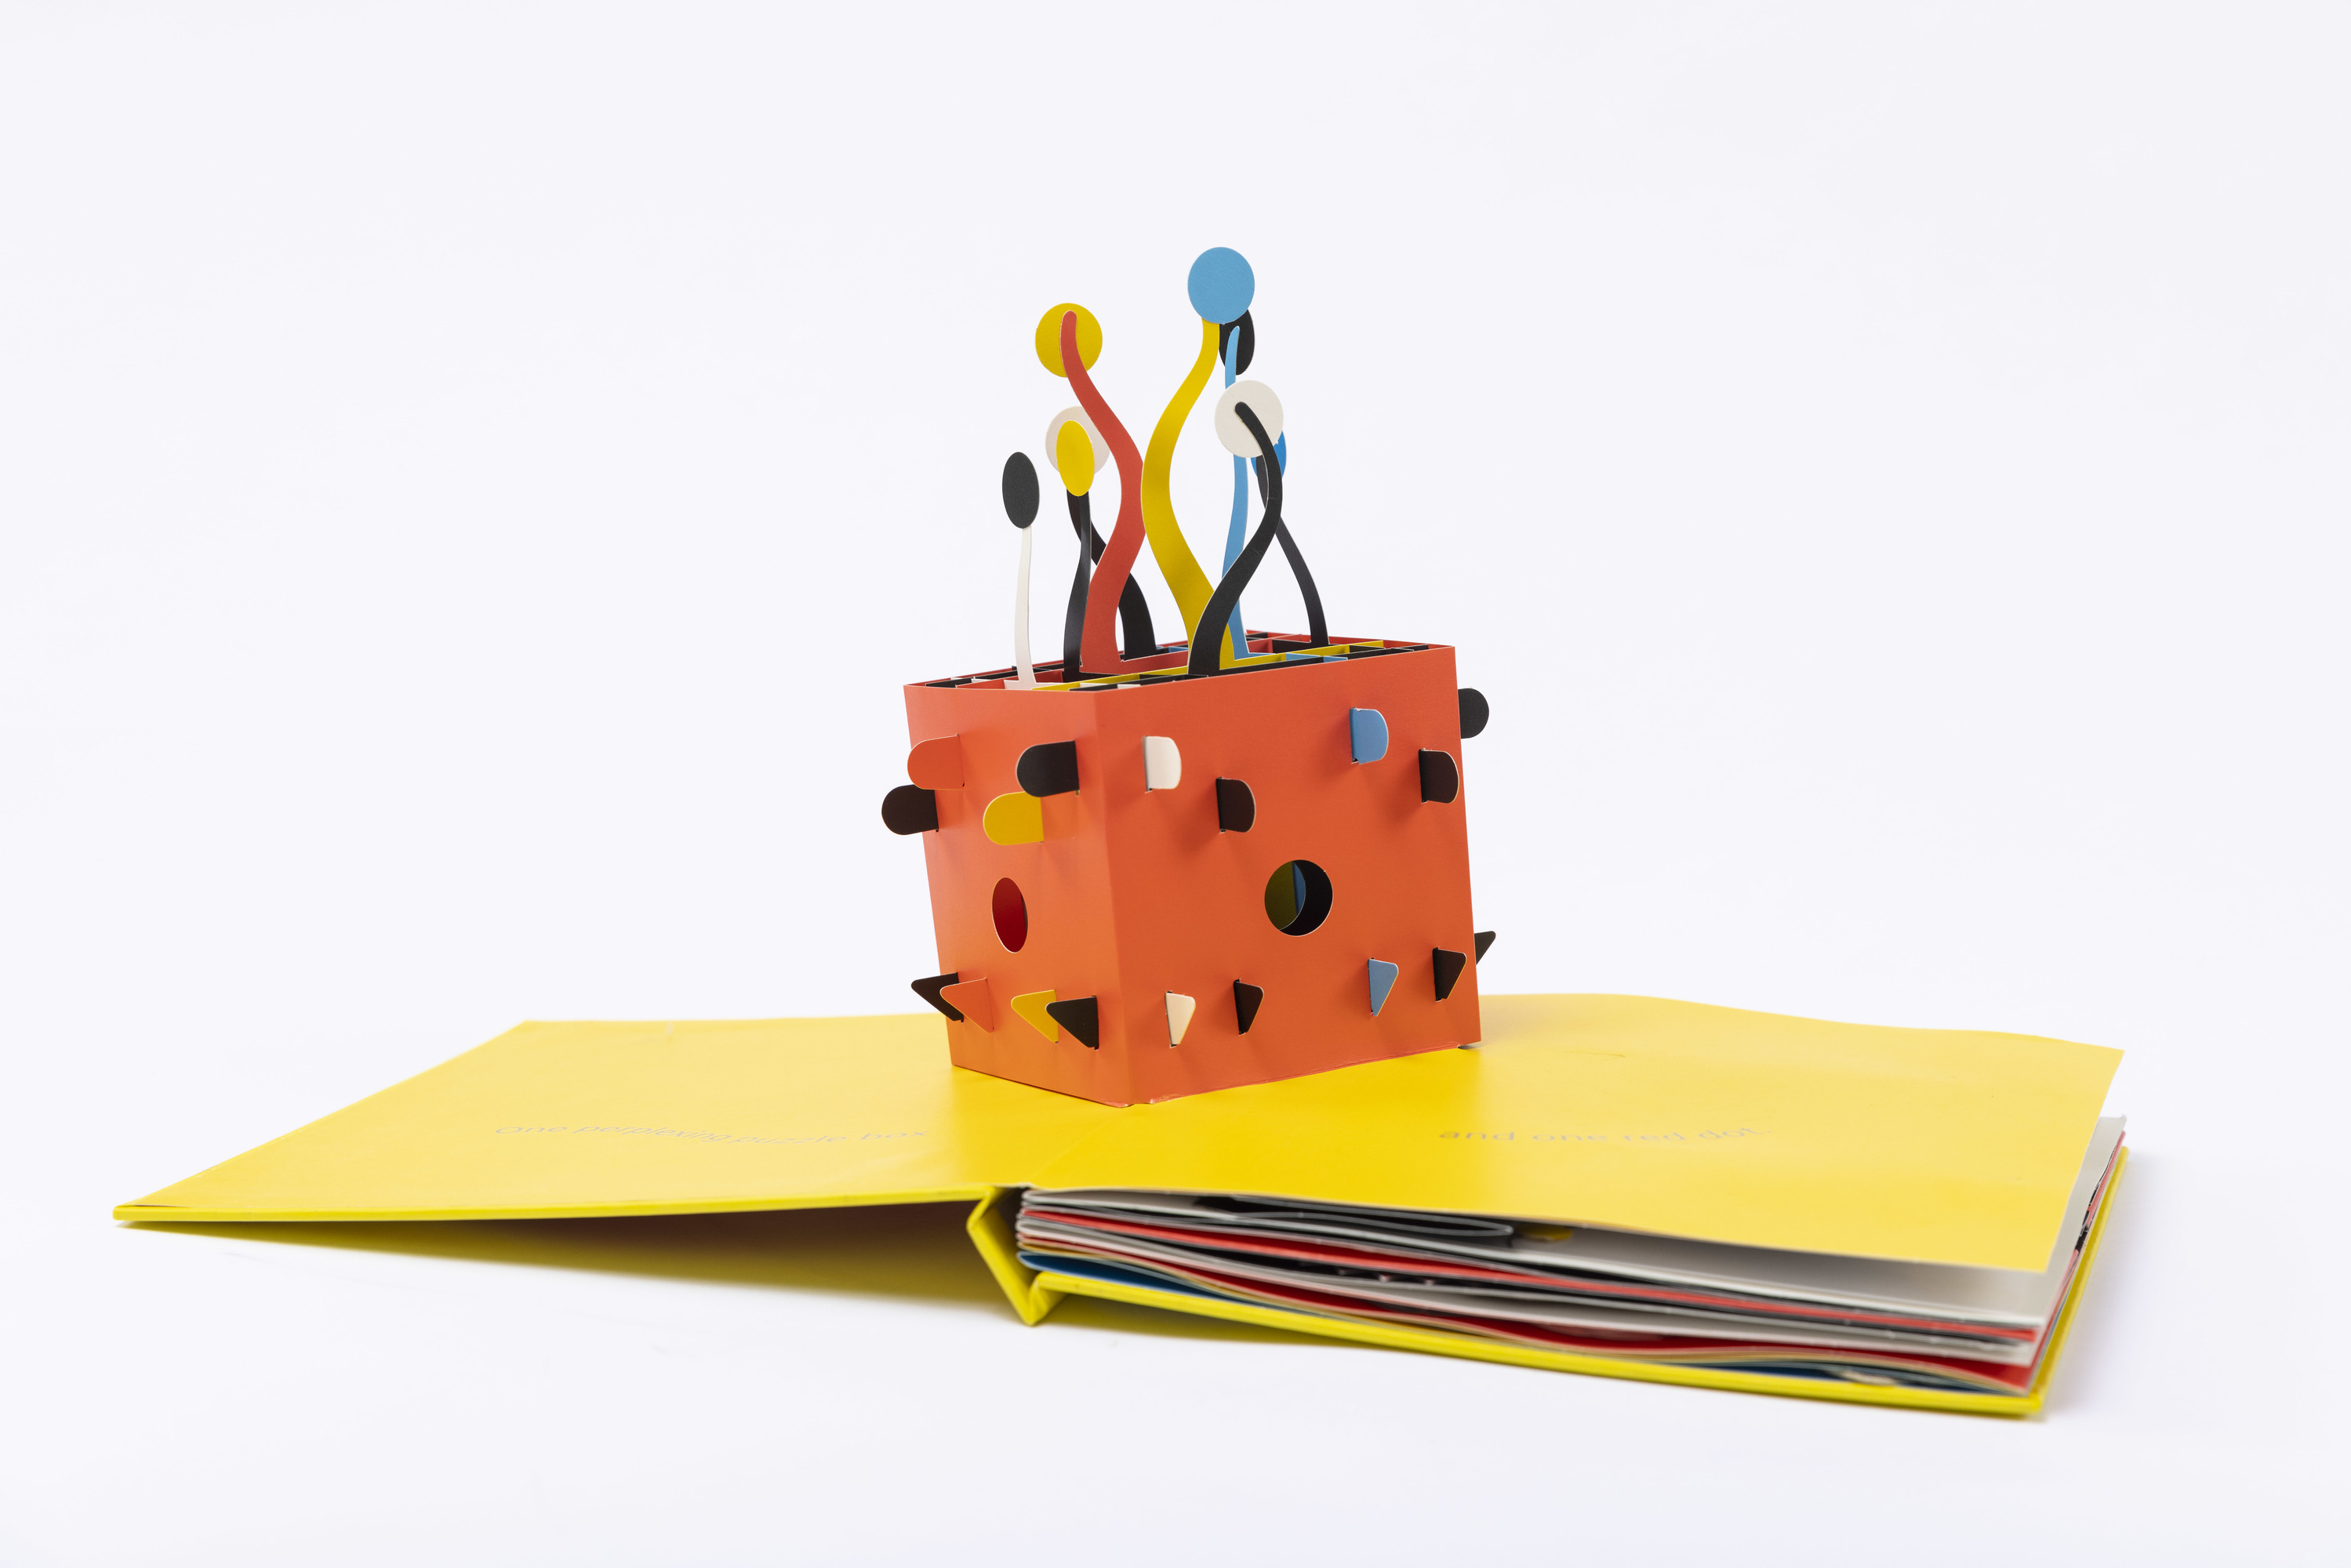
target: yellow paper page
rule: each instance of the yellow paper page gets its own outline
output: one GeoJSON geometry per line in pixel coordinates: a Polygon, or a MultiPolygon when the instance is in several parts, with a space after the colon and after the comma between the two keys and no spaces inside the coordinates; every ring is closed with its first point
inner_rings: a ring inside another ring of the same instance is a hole
{"type": "Polygon", "coordinates": [[[1236,1193],[1604,1225],[1724,1242],[2040,1271],[2046,1265],[2119,1051],[2022,1035],[1853,1026],[1627,996],[1483,997],[1484,1044],[1128,1109],[1029,1178],[1044,1187],[1122,1186],[1236,1193]]]}
{"type": "Polygon", "coordinates": [[[1051,1155],[1118,1111],[950,1067],[940,1019],[928,1015],[680,1024],[532,1023],[246,1154],[115,1211],[120,1219],[165,1220],[471,1218],[695,1212],[977,1197],[1024,1181],[1051,1155]]]}

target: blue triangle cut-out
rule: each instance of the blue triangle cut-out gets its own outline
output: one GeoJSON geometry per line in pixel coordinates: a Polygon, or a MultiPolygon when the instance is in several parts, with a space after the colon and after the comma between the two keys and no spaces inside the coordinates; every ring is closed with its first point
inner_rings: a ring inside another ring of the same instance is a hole
{"type": "Polygon", "coordinates": [[[1392,990],[1399,974],[1398,965],[1374,958],[1367,961],[1367,967],[1371,1011],[1375,1016],[1381,1011],[1392,990]]]}

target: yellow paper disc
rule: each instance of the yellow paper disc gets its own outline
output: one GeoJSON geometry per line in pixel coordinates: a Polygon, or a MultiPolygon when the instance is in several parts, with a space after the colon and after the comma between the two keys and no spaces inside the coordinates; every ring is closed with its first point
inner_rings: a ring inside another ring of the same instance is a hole
{"type": "Polygon", "coordinates": [[[1100,355],[1102,339],[1100,324],[1088,309],[1072,303],[1062,303],[1050,308],[1040,319],[1034,340],[1040,362],[1055,375],[1066,377],[1060,349],[1061,322],[1065,314],[1074,312],[1077,317],[1076,335],[1081,365],[1090,371],[1100,355]]]}
{"type": "Polygon", "coordinates": [[[1092,442],[1085,429],[1074,420],[1061,424],[1056,444],[1055,464],[1065,488],[1072,495],[1082,495],[1090,490],[1095,473],[1095,461],[1092,442]]]}

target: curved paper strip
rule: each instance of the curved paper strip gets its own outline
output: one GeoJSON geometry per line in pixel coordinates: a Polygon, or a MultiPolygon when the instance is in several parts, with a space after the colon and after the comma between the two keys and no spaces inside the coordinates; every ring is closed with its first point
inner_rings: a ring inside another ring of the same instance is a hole
{"type": "Polygon", "coordinates": [[[1375,1016],[1381,1011],[1389,997],[1400,971],[1397,965],[1374,958],[1367,960],[1367,977],[1371,1012],[1375,1016]]]}
{"type": "Polygon", "coordinates": [[[959,737],[951,736],[926,739],[918,743],[910,750],[906,766],[908,777],[913,783],[931,790],[961,788],[965,782],[959,737]]]}
{"type": "Polygon", "coordinates": [[[1468,962],[1468,956],[1458,951],[1433,946],[1432,953],[1435,999],[1441,1002],[1448,998],[1468,962]]]}
{"type": "Polygon", "coordinates": [[[886,794],[882,808],[883,821],[890,831],[902,836],[935,831],[938,828],[935,797],[932,790],[912,784],[896,787],[886,794]]]}
{"type": "Polygon", "coordinates": [[[984,810],[982,821],[984,834],[993,843],[1007,845],[1039,842],[1044,838],[1040,800],[1021,790],[996,797],[984,810]]]}
{"type": "Polygon", "coordinates": [[[1050,1042],[1058,1042],[1061,1028],[1049,1010],[1057,997],[1054,990],[1047,989],[1012,997],[1010,1003],[1011,1009],[1050,1042]]]}
{"type": "MultiPolygon", "coordinates": [[[[1248,463],[1238,454],[1233,458],[1233,495],[1221,571],[1230,571],[1247,543],[1248,463]]],[[[1245,366],[1254,345],[1254,333],[1246,312],[1239,322],[1225,329],[1219,350],[1224,386],[1230,387],[1237,380],[1238,368],[1245,366]]],[[[1244,613],[1237,600],[1228,619],[1229,653],[1236,662],[1248,654],[1244,613]]]]}
{"type": "MultiPolygon", "coordinates": [[[[1319,597],[1294,542],[1289,538],[1281,519],[1282,482],[1280,458],[1252,410],[1245,402],[1235,409],[1238,417],[1250,428],[1263,453],[1257,468],[1266,498],[1266,514],[1238,560],[1221,579],[1203,616],[1206,625],[1223,626],[1275,538],[1280,538],[1309,609],[1311,646],[1328,645],[1319,597]]],[[[1186,670],[1192,675],[1213,674],[1229,656],[1224,637],[1193,637],[1186,670]]]]}
{"type": "Polygon", "coordinates": [[[1016,779],[1027,794],[1040,798],[1079,790],[1077,751],[1075,741],[1035,744],[1023,750],[1016,763],[1016,779]]]}
{"type": "Polygon", "coordinates": [[[1246,1035],[1251,1029],[1263,1001],[1265,993],[1262,988],[1237,979],[1233,984],[1233,990],[1238,1033],[1246,1035]]]}
{"type": "MultiPolygon", "coordinates": [[[[1064,362],[1081,403],[1108,442],[1121,478],[1120,511],[1102,559],[1102,574],[1122,586],[1120,596],[1102,595],[1084,607],[1083,654],[1085,669],[1098,674],[1128,673],[1131,667],[1116,654],[1112,625],[1114,599],[1121,597],[1145,535],[1142,507],[1142,458],[1123,425],[1120,423],[1081,364],[1075,363],[1076,319],[1070,313],[1061,321],[1064,362]]],[[[1065,679],[1076,679],[1075,673],[1065,666],[1065,679]]]]}
{"type": "Polygon", "coordinates": [[[1474,951],[1474,960],[1481,961],[1494,941],[1497,934],[1493,931],[1473,933],[1474,951]]]}
{"type": "Polygon", "coordinates": [[[1170,991],[1165,994],[1171,1048],[1180,1045],[1196,1009],[1196,999],[1189,996],[1170,991]]]}
{"type": "Polygon", "coordinates": [[[1044,1006],[1046,1013],[1090,1050],[1100,1050],[1100,1022],[1097,998],[1091,997],[1050,1001],[1044,1006]]]}
{"type": "MultiPolygon", "coordinates": [[[[1326,619],[1315,581],[1285,521],[1280,526],[1277,536],[1299,588],[1309,622],[1307,647],[1322,647],[1329,644],[1326,619]]],[[[1286,435],[1276,438],[1274,449],[1276,471],[1286,477],[1286,435]]],[[[1251,465],[1258,474],[1261,495],[1266,488],[1264,458],[1250,459],[1251,465]]]]}
{"type": "Polygon", "coordinates": [[[1384,716],[1377,709],[1359,707],[1349,709],[1349,728],[1352,759],[1356,765],[1374,762],[1384,758],[1389,742],[1389,728],[1384,716]]]}
{"type": "Polygon", "coordinates": [[[1021,689],[1032,688],[1036,684],[1030,644],[1030,585],[1035,533],[1025,527],[1020,533],[1020,554],[1016,583],[1014,621],[1015,683],[1021,689]]]}
{"type": "MultiPolygon", "coordinates": [[[[1119,598],[1119,612],[1125,658],[1134,661],[1159,652],[1149,608],[1138,582],[1131,574],[1123,585],[1119,598]]],[[[1073,584],[1070,608],[1065,619],[1064,680],[1081,679],[1081,650],[1077,640],[1081,635],[1091,588],[1073,584]]],[[[1092,561],[1099,562],[1105,550],[1105,543],[1092,523],[1090,495],[1073,494],[1069,497],[1073,528],[1087,543],[1092,561]]]]}
{"type": "Polygon", "coordinates": [[[1425,803],[1452,803],[1458,799],[1460,781],[1458,765],[1450,754],[1441,750],[1423,748],[1419,753],[1419,766],[1421,798],[1425,803]]]}
{"type": "Polygon", "coordinates": [[[1089,548],[1093,536],[1088,495],[1071,494],[1069,497],[1070,514],[1079,542],[1077,563],[1065,612],[1062,643],[1063,653],[1061,680],[1068,683],[1083,678],[1082,640],[1091,593],[1090,578],[1094,553],[1089,548]]]}
{"type": "Polygon", "coordinates": [[[1192,368],[1166,406],[1154,430],[1142,472],[1141,511],[1154,557],[1176,600],[1188,637],[1197,636],[1203,612],[1212,595],[1212,587],[1185,539],[1174,510],[1170,490],[1173,455],[1186,417],[1217,362],[1217,327],[1203,320],[1201,349],[1192,368]]]}

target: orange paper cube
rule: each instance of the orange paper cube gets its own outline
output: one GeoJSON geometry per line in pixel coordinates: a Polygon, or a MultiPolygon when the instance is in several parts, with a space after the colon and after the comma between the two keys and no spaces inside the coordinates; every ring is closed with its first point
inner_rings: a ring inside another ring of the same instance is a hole
{"type": "Polygon", "coordinates": [[[905,687],[913,779],[884,809],[894,828],[918,834],[925,847],[941,975],[916,987],[941,1007],[955,1064],[1109,1104],[1147,1102],[1477,1041],[1479,1030],[1461,762],[1461,706],[1451,648],[1356,642],[1346,657],[1058,690],[1008,690],[1001,677],[962,678],[905,687]]]}

